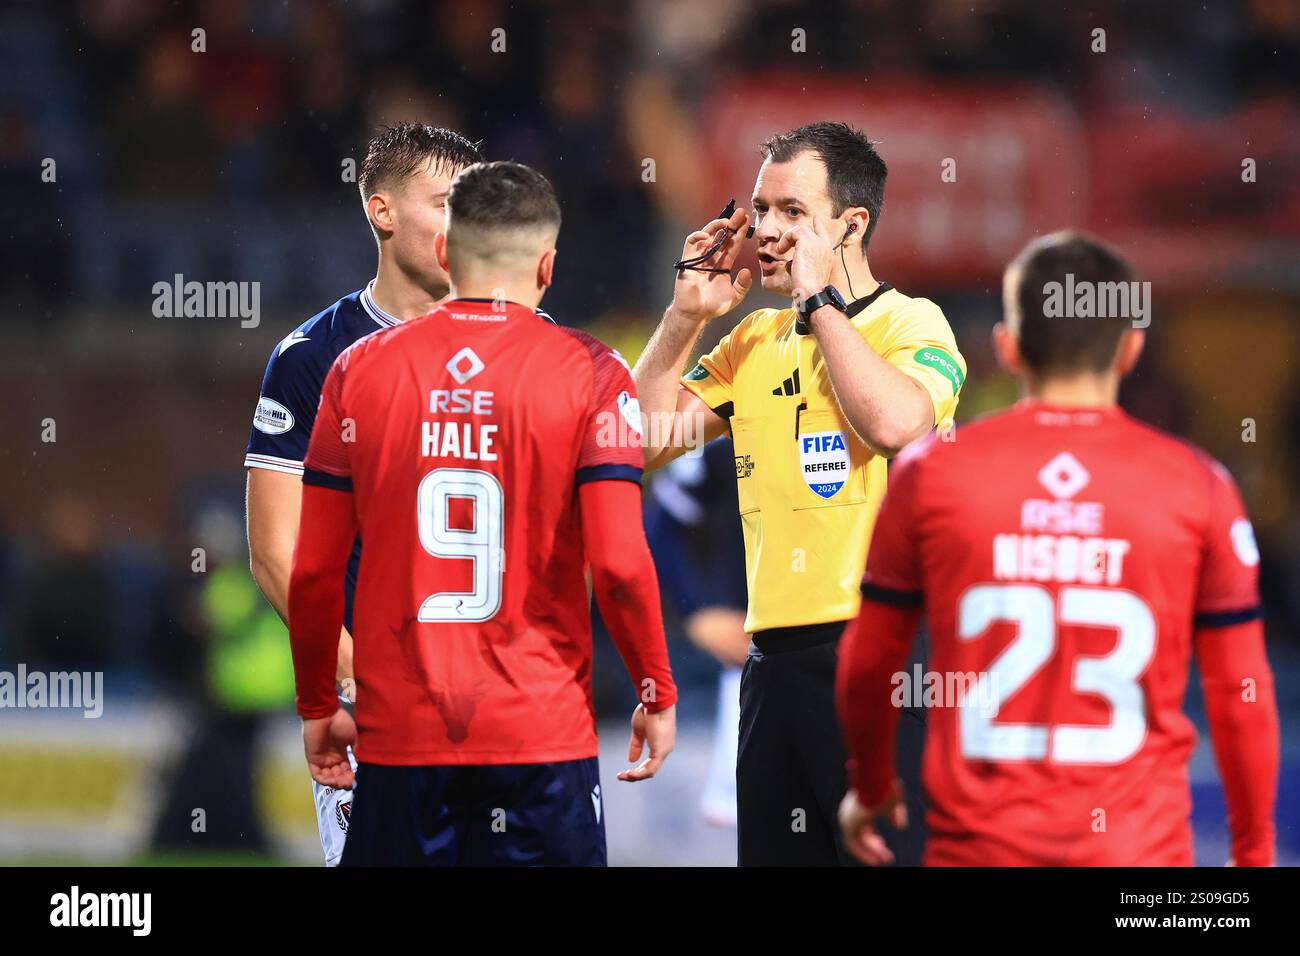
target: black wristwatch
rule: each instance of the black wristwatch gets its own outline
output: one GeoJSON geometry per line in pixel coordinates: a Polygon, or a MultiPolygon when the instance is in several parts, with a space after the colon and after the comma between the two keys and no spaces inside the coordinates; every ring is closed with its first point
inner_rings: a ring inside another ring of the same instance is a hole
{"type": "Polygon", "coordinates": [[[843,313],[847,313],[847,305],[838,290],[832,285],[828,285],[822,290],[806,299],[799,313],[799,317],[796,323],[796,333],[804,335],[811,334],[810,320],[812,313],[823,306],[829,305],[843,313]]]}

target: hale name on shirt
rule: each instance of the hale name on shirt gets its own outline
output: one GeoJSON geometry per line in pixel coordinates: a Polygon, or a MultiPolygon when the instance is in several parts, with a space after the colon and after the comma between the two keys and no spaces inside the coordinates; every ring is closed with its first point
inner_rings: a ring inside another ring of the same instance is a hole
{"type": "MultiPolygon", "coordinates": [[[[425,457],[454,458],[469,461],[494,461],[499,458],[493,446],[498,425],[481,423],[476,426],[471,421],[441,420],[421,422],[421,455],[425,457]]],[[[435,389],[430,392],[429,412],[434,415],[491,417],[494,412],[494,393],[489,390],[458,388],[454,389],[435,389]]]]}

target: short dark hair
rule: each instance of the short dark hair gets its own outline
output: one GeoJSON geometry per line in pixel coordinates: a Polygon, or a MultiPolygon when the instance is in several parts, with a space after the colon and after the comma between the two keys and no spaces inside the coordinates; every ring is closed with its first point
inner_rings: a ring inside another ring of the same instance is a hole
{"type": "Polygon", "coordinates": [[[403,123],[381,129],[370,139],[358,178],[358,185],[363,203],[383,186],[400,183],[431,162],[434,168],[452,172],[482,161],[481,145],[452,130],[420,123],[403,123]]]}
{"type": "Polygon", "coordinates": [[[1091,236],[1075,232],[1057,232],[1034,240],[1009,264],[1005,303],[1016,332],[1020,352],[1027,369],[1041,376],[1105,371],[1114,360],[1123,334],[1132,324],[1131,316],[1081,317],[1067,310],[1062,315],[1048,315],[1048,298],[1064,289],[1069,275],[1075,288],[1086,282],[1098,289],[1104,283],[1129,283],[1135,279],[1131,266],[1118,252],[1091,236]]]}
{"type": "Polygon", "coordinates": [[[448,198],[448,209],[453,229],[470,226],[488,229],[549,226],[558,231],[561,219],[560,206],[552,185],[541,173],[525,165],[510,161],[496,161],[476,164],[463,170],[453,182],[448,198]]]}
{"type": "Polygon", "coordinates": [[[871,216],[861,243],[864,256],[869,241],[876,228],[883,204],[887,170],[885,162],[875,150],[875,143],[864,134],[844,123],[832,122],[818,122],[770,137],[759,146],[762,155],[773,162],[787,162],[806,151],[812,151],[820,158],[826,170],[828,193],[832,203],[832,215],[839,216],[848,208],[858,206],[867,208],[871,216]]]}

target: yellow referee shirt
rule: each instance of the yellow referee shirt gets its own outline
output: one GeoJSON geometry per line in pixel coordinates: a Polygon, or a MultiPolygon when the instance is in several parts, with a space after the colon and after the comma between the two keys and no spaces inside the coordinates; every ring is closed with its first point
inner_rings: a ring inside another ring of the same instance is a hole
{"type": "MultiPolygon", "coordinates": [[[[839,409],[817,339],[795,333],[795,309],[759,309],[746,317],[682,379],[682,384],[730,422],[747,561],[748,605],[746,631],[839,621],[856,616],[870,535],[887,482],[887,460],[871,452],[856,436],[839,409]]],[[[931,300],[909,297],[882,283],[875,293],[850,304],[850,320],[875,352],[923,386],[932,399],[936,426],[944,429],[951,421],[967,368],[943,313],[931,300]]]]}

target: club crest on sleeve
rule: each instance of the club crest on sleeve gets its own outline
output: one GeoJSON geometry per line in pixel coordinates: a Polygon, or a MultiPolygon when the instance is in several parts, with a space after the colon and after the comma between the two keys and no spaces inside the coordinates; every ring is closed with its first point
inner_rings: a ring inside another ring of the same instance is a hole
{"type": "Polygon", "coordinates": [[[1231,524],[1230,535],[1234,552],[1244,566],[1253,567],[1259,563],[1260,556],[1253,528],[1249,520],[1243,517],[1239,517],[1231,524]]]}
{"type": "Polygon", "coordinates": [[[625,390],[620,393],[618,400],[619,412],[630,429],[638,435],[642,435],[643,431],[639,401],[636,397],[631,396],[629,392],[625,390]]]}

